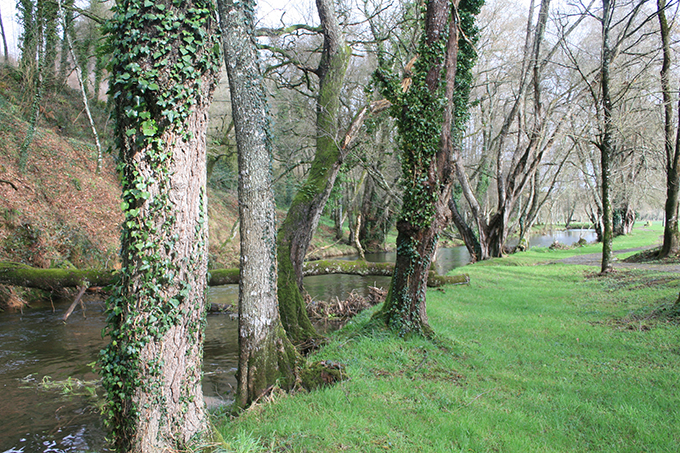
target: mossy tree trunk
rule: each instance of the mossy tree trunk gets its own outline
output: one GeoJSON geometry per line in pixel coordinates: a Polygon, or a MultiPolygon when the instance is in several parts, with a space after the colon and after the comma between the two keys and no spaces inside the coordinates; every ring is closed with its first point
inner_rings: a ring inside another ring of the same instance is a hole
{"type": "Polygon", "coordinates": [[[333,0],[317,0],[317,6],[324,38],[323,53],[316,73],[319,78],[319,91],[317,99],[316,138],[316,153],[306,180],[295,196],[278,233],[278,292],[281,320],[290,339],[295,343],[301,343],[317,336],[315,331],[307,315],[302,292],[303,262],[314,232],[318,225],[321,214],[329,197],[342,162],[342,155],[338,140],[338,116],[340,104],[340,94],[351,54],[335,15],[333,0]]]}
{"type": "Polygon", "coordinates": [[[122,266],[119,283],[107,303],[109,344],[101,354],[100,364],[107,397],[106,412],[115,449],[122,452],[186,451],[208,428],[201,384],[202,355],[206,310],[207,240],[206,167],[206,135],[209,107],[219,71],[219,44],[215,27],[217,21],[210,0],[179,1],[175,0],[127,0],[114,6],[114,16],[108,24],[109,40],[114,49],[111,89],[115,109],[116,129],[115,135],[120,152],[123,197],[122,266]]]}
{"type": "Polygon", "coordinates": [[[454,96],[458,48],[458,0],[429,0],[427,5],[424,34],[419,47],[419,58],[414,67],[411,86],[408,91],[393,99],[393,113],[396,117],[402,154],[402,169],[405,181],[402,212],[397,224],[397,258],[388,296],[381,311],[376,315],[384,320],[386,324],[401,333],[431,334],[426,309],[426,291],[427,277],[440,232],[449,221],[447,203],[451,195],[452,179],[451,153],[452,139],[451,130],[454,112],[454,96]]]}
{"type": "Polygon", "coordinates": [[[272,188],[272,149],[267,133],[267,103],[263,79],[259,69],[256,45],[253,36],[256,0],[247,0],[235,3],[231,0],[218,0],[225,60],[229,79],[232,108],[238,152],[239,181],[238,191],[241,249],[239,295],[239,363],[237,377],[237,405],[245,408],[278,380],[285,385],[291,385],[295,382],[298,354],[286,335],[280,320],[277,295],[276,235],[275,203],[272,188]]]}
{"type": "Polygon", "coordinates": [[[680,184],[680,123],[674,140],[674,132],[672,124],[673,118],[673,111],[669,76],[671,64],[670,32],[665,13],[666,5],[666,0],[657,0],[658,16],[662,41],[663,61],[661,72],[661,81],[665,115],[664,130],[664,146],[666,157],[666,194],[665,213],[666,219],[663,244],[659,254],[660,259],[676,254],[680,251],[680,232],[678,228],[678,215],[680,184]]]}

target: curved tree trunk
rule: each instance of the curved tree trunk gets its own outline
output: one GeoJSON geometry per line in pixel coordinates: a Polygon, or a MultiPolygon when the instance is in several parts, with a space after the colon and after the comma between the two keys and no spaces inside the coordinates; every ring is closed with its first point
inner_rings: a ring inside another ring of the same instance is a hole
{"type": "Polygon", "coordinates": [[[448,205],[451,212],[453,222],[460,234],[471,258],[472,263],[477,262],[482,254],[481,251],[481,247],[478,239],[472,228],[467,223],[459,211],[456,201],[452,195],[448,205]]]}
{"type": "Polygon", "coordinates": [[[342,156],[338,141],[338,115],[340,103],[340,95],[351,52],[344,39],[336,17],[332,0],[316,0],[324,37],[323,52],[317,73],[319,77],[319,92],[317,100],[316,141],[316,153],[306,181],[294,197],[286,217],[281,226],[277,237],[278,251],[278,292],[281,320],[290,339],[295,343],[301,343],[317,336],[307,314],[302,293],[302,267],[312,236],[318,225],[321,214],[329,197],[342,162],[342,156]]]}
{"type": "Polygon", "coordinates": [[[111,87],[115,108],[116,136],[121,158],[124,219],[122,237],[122,268],[119,282],[108,302],[108,334],[112,340],[101,355],[102,382],[107,394],[107,408],[114,446],[117,451],[139,453],[187,450],[208,428],[201,384],[202,352],[206,310],[207,240],[206,161],[206,136],[208,112],[219,70],[216,18],[210,0],[196,0],[180,3],[170,0],[151,2],[123,2],[114,7],[114,17],[110,22],[112,43],[115,47],[111,87]],[[160,25],[171,23],[170,30],[160,25]]]}
{"type": "Polygon", "coordinates": [[[230,0],[218,0],[225,60],[229,79],[232,108],[238,152],[239,177],[238,190],[241,249],[239,295],[239,364],[237,376],[237,406],[246,407],[279,379],[284,387],[292,386],[295,381],[297,355],[280,322],[277,293],[275,205],[272,187],[272,163],[271,144],[267,137],[266,98],[262,76],[259,69],[257,51],[253,35],[255,0],[242,1],[235,4],[230,0]]]}

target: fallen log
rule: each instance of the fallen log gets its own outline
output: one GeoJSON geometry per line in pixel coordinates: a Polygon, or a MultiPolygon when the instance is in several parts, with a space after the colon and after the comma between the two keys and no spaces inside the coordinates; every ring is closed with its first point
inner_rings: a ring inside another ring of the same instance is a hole
{"type": "Polygon", "coordinates": [[[379,276],[390,276],[393,274],[394,266],[392,263],[379,263],[360,260],[351,261],[347,260],[317,260],[305,262],[303,266],[303,276],[309,276],[339,274],[346,274],[366,276],[372,275],[379,276]]]}
{"type": "MultiPolygon", "coordinates": [[[[341,274],[346,274],[366,276],[392,276],[394,269],[394,263],[379,263],[360,260],[351,261],[347,260],[318,260],[304,263],[303,268],[303,275],[307,276],[341,274]]],[[[469,275],[463,274],[452,276],[442,276],[437,274],[431,270],[428,275],[427,287],[438,287],[449,284],[453,285],[469,283],[469,275]]]]}
{"type": "MultiPolygon", "coordinates": [[[[52,269],[41,269],[10,262],[0,262],[0,285],[18,286],[42,289],[50,291],[66,287],[80,287],[84,286],[95,287],[109,286],[118,280],[118,272],[108,270],[52,269]]],[[[346,274],[366,276],[391,276],[395,266],[391,263],[376,263],[359,260],[355,261],[341,260],[319,260],[305,263],[303,267],[304,276],[310,276],[340,274],[346,274]]],[[[231,269],[216,269],[210,270],[209,286],[218,286],[230,284],[239,284],[239,269],[231,269]]],[[[450,284],[464,284],[469,283],[469,277],[465,274],[453,276],[440,276],[431,271],[428,277],[428,286],[435,287],[450,284]]]]}
{"type": "Polygon", "coordinates": [[[106,286],[117,280],[118,276],[113,271],[107,270],[55,269],[47,269],[35,268],[21,264],[9,262],[0,262],[0,284],[4,285],[34,288],[50,291],[67,287],[80,287],[84,286],[95,287],[106,286]]]}

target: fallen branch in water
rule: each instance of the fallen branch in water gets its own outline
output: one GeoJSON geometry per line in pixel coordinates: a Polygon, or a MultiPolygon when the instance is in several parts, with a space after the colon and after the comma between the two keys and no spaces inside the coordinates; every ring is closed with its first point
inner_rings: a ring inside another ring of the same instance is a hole
{"type": "Polygon", "coordinates": [[[77,296],[71,305],[66,312],[63,317],[64,323],[72,313],[78,303],[81,302],[81,307],[83,310],[83,316],[85,316],[85,307],[81,300],[85,292],[89,286],[88,282],[84,282],[84,283],[81,287],[79,292],[77,296]]]}

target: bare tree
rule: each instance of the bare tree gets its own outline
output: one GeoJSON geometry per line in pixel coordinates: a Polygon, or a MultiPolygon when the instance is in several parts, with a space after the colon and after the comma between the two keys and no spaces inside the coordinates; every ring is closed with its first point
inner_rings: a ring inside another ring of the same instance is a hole
{"type": "Polygon", "coordinates": [[[675,138],[672,124],[673,118],[673,111],[669,75],[670,77],[671,60],[670,31],[665,12],[667,7],[665,0],[657,0],[657,8],[660,27],[660,33],[662,42],[663,62],[660,74],[664,108],[664,148],[666,160],[666,200],[665,207],[666,221],[664,229],[664,238],[662,247],[658,256],[662,258],[672,255],[677,254],[680,249],[680,233],[678,229],[678,211],[680,187],[680,123],[678,127],[675,138]]]}
{"type": "Polygon", "coordinates": [[[9,59],[8,52],[7,38],[6,37],[4,26],[1,13],[0,14],[0,34],[1,32],[3,42],[4,58],[5,63],[8,63],[9,59]]]}

